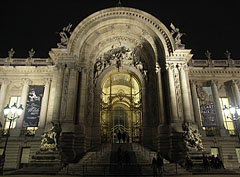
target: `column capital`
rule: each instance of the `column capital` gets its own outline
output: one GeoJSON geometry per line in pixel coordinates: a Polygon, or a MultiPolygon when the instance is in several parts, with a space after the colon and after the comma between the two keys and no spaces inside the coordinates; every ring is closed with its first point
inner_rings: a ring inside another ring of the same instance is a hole
{"type": "Polygon", "coordinates": [[[51,79],[49,78],[45,78],[44,81],[45,86],[46,85],[50,85],[51,81],[51,79]]]}
{"type": "Polygon", "coordinates": [[[12,81],[8,80],[10,79],[5,78],[3,79],[1,79],[2,84],[8,85],[11,84],[12,81]]]}
{"type": "Polygon", "coordinates": [[[60,71],[58,70],[63,71],[65,67],[65,65],[61,63],[60,63],[59,63],[55,65],[56,69],[56,70],[60,71]]]}
{"type": "Polygon", "coordinates": [[[212,85],[216,85],[217,86],[218,85],[218,81],[216,80],[210,80],[210,84],[212,85]]]}
{"type": "Polygon", "coordinates": [[[238,80],[232,80],[232,84],[236,84],[238,87],[240,85],[240,81],[238,80]]]}
{"type": "Polygon", "coordinates": [[[32,84],[32,81],[28,78],[23,78],[22,81],[24,85],[28,85],[32,84]]]}
{"type": "Polygon", "coordinates": [[[173,70],[176,66],[176,64],[174,63],[166,63],[166,69],[169,70],[173,70]]]}
{"type": "Polygon", "coordinates": [[[193,79],[191,79],[190,82],[191,84],[197,86],[198,85],[198,81],[193,79]]]}
{"type": "Polygon", "coordinates": [[[188,69],[188,67],[186,63],[178,63],[177,65],[180,71],[184,71],[188,69]]]}

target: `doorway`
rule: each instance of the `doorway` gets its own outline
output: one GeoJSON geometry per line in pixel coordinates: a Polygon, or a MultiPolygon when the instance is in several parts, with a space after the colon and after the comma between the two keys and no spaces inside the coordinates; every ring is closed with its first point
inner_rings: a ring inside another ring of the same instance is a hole
{"type": "Polygon", "coordinates": [[[103,80],[101,87],[101,93],[100,124],[101,142],[104,143],[109,142],[114,143],[118,143],[117,136],[117,132],[126,133],[126,141],[131,142],[141,142],[142,132],[141,134],[142,124],[142,94],[141,87],[137,79],[132,75],[128,73],[121,72],[117,72],[109,75],[103,80]]]}

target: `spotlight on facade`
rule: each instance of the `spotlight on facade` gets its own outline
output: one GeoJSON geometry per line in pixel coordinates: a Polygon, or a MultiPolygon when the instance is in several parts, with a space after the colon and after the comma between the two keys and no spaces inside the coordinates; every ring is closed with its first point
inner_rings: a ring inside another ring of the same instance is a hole
{"type": "Polygon", "coordinates": [[[8,139],[10,135],[10,129],[13,121],[19,118],[21,115],[23,111],[23,107],[21,104],[18,108],[15,102],[10,108],[8,103],[4,108],[4,112],[3,110],[4,116],[5,119],[10,121],[9,124],[9,125],[6,136],[5,144],[2,155],[0,157],[0,175],[3,175],[3,169],[5,161],[5,156],[8,140],[8,139]]]}

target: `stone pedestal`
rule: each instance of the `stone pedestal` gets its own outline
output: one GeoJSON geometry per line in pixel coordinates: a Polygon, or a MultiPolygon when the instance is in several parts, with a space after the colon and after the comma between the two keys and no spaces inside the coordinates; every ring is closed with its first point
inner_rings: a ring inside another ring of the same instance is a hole
{"type": "Polygon", "coordinates": [[[51,167],[52,171],[58,171],[61,167],[61,156],[59,151],[50,152],[46,151],[39,151],[35,154],[37,155],[33,155],[31,160],[30,162],[30,166],[33,167],[41,168],[43,171],[44,174],[44,169],[46,170],[51,167]]]}

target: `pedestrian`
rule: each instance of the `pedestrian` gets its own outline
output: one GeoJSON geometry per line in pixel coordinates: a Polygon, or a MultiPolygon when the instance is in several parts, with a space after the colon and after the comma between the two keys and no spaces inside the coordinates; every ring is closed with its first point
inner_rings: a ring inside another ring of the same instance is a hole
{"type": "Polygon", "coordinates": [[[157,177],[157,161],[155,157],[153,157],[152,161],[152,165],[153,177],[157,177]]]}
{"type": "Polygon", "coordinates": [[[203,156],[203,166],[206,171],[208,171],[209,162],[207,157],[204,153],[203,156]]]}
{"type": "Polygon", "coordinates": [[[158,152],[157,157],[157,165],[158,173],[161,177],[163,173],[163,159],[158,152]]]}
{"type": "Polygon", "coordinates": [[[118,131],[117,135],[119,143],[121,143],[122,135],[120,131],[118,131]]]}
{"type": "Polygon", "coordinates": [[[123,143],[125,143],[126,137],[126,132],[124,132],[123,131],[122,136],[123,143]]]}

